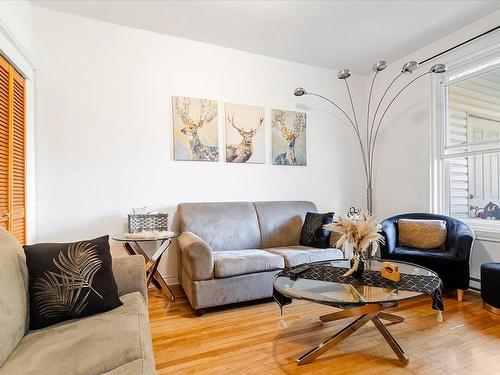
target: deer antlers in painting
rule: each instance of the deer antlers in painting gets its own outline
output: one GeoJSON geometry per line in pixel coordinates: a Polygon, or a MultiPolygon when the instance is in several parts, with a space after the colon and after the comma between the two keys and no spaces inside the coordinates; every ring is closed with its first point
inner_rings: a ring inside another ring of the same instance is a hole
{"type": "Polygon", "coordinates": [[[194,121],[189,115],[190,105],[190,98],[177,97],[175,101],[175,108],[178,115],[180,116],[184,126],[181,130],[181,132],[189,137],[192,160],[202,160],[217,161],[219,157],[219,151],[218,146],[205,145],[201,143],[198,133],[204,125],[211,122],[217,114],[217,103],[206,99],[200,99],[200,106],[199,117],[198,121],[194,121]]]}
{"type": "Polygon", "coordinates": [[[278,131],[288,144],[287,151],[275,157],[274,162],[275,165],[298,165],[295,155],[295,143],[297,138],[298,138],[305,128],[305,113],[295,112],[295,120],[293,126],[293,130],[290,130],[286,124],[285,117],[285,111],[281,110],[273,110],[273,117],[272,126],[278,131]]]}
{"type": "Polygon", "coordinates": [[[253,153],[253,148],[252,139],[262,127],[264,120],[262,117],[259,119],[257,127],[248,131],[244,130],[241,126],[236,125],[233,112],[232,117],[228,116],[228,120],[231,125],[237,130],[242,137],[241,144],[231,144],[226,146],[226,162],[244,163],[249,160],[253,153]]]}

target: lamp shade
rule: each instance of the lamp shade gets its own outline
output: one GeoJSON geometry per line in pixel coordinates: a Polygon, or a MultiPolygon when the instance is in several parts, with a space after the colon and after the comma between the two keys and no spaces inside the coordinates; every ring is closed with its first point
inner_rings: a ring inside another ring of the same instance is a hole
{"type": "Polygon", "coordinates": [[[304,88],[300,87],[299,87],[294,90],[294,95],[297,96],[302,96],[306,94],[307,94],[307,93],[304,88]]]}
{"type": "Polygon", "coordinates": [[[382,60],[375,63],[372,68],[374,72],[379,72],[387,68],[387,62],[383,60],[382,60]]]}
{"type": "Polygon", "coordinates": [[[402,66],[401,73],[411,73],[418,68],[419,64],[415,61],[409,61],[402,66]]]}
{"type": "Polygon", "coordinates": [[[443,73],[447,71],[447,66],[444,64],[435,64],[430,68],[430,72],[433,73],[443,73]]]}
{"type": "Polygon", "coordinates": [[[351,76],[351,71],[347,69],[341,69],[343,70],[339,71],[338,76],[339,79],[346,79],[351,76]]]}

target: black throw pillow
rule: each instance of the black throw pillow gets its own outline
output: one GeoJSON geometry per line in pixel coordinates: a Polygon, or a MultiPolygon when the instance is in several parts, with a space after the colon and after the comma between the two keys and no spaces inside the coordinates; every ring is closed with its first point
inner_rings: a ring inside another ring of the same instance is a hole
{"type": "Polygon", "coordinates": [[[334,218],[334,213],[330,212],[322,214],[319,213],[307,212],[305,218],[301,233],[300,242],[301,245],[319,248],[327,248],[331,245],[329,243],[331,231],[323,228],[323,225],[332,223],[334,218]]]}
{"type": "Polygon", "coordinates": [[[86,316],[110,310],[122,305],[118,295],[118,291],[112,270],[112,261],[108,236],[104,236],[95,239],[71,243],[46,243],[24,246],[29,277],[30,317],[30,329],[38,329],[67,320],[86,316]]]}

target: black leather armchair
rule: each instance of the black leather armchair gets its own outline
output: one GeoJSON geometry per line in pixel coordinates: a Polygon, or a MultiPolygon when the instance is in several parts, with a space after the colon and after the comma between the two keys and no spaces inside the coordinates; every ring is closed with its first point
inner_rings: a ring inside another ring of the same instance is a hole
{"type": "Polygon", "coordinates": [[[390,217],[382,222],[382,231],[385,238],[385,244],[381,244],[381,258],[386,259],[400,260],[424,266],[436,272],[443,282],[445,288],[450,288],[457,289],[458,299],[462,301],[463,291],[468,289],[470,274],[469,261],[475,235],[469,226],[458,220],[450,217],[425,213],[411,213],[390,217]],[[399,219],[409,219],[442,220],[446,222],[447,230],[447,237],[445,249],[438,249],[422,250],[414,248],[399,246],[398,239],[398,226],[397,224],[399,219]]]}

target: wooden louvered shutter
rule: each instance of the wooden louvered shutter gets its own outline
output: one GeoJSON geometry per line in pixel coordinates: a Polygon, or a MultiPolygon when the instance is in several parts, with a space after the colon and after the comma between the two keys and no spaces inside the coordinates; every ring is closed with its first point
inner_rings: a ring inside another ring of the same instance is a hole
{"type": "Polygon", "coordinates": [[[10,72],[10,66],[0,55],[0,226],[6,229],[9,229],[9,148],[9,137],[10,99],[10,72]]]}
{"type": "Polygon", "coordinates": [[[10,211],[11,213],[11,223],[10,230],[22,245],[25,243],[25,150],[25,79],[12,68],[12,100],[13,104],[12,109],[13,113],[11,127],[11,158],[12,162],[11,175],[11,188],[12,190],[10,211]]]}
{"type": "Polygon", "coordinates": [[[8,230],[23,244],[25,243],[26,230],[25,215],[25,100],[25,80],[4,58],[0,56],[0,225],[8,230]]]}

